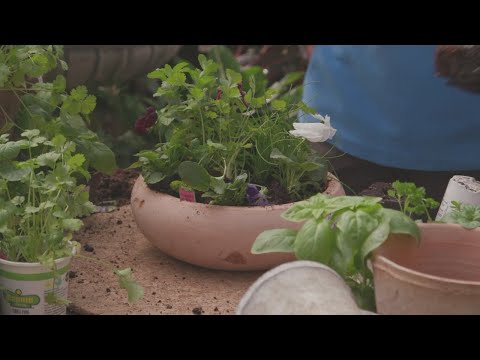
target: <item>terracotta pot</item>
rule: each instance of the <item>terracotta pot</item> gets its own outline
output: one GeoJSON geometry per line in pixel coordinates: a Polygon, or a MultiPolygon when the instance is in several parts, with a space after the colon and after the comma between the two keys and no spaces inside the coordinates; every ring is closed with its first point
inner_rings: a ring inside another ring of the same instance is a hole
{"type": "Polygon", "coordinates": [[[480,229],[468,230],[458,225],[450,224],[419,224],[422,236],[419,246],[413,238],[402,235],[391,236],[381,247],[374,252],[372,259],[377,310],[378,314],[480,314],[480,229]]]}
{"type": "MultiPolygon", "coordinates": [[[[181,201],[176,197],[153,191],[145,184],[144,179],[140,176],[132,189],[131,204],[135,220],[139,228],[148,240],[165,253],[180,260],[196,265],[212,269],[245,271],[269,269],[285,262],[295,260],[293,254],[278,253],[255,255],[251,254],[251,248],[258,234],[265,230],[286,227],[299,228],[301,224],[289,222],[281,218],[281,214],[293,204],[264,207],[243,207],[219,206],[181,201]]],[[[326,193],[336,196],[345,194],[342,185],[331,175],[326,193]]]]}
{"type": "Polygon", "coordinates": [[[6,132],[9,128],[7,122],[7,118],[13,119],[15,116],[20,104],[20,102],[18,98],[12,91],[0,90],[0,134],[6,132]]]}

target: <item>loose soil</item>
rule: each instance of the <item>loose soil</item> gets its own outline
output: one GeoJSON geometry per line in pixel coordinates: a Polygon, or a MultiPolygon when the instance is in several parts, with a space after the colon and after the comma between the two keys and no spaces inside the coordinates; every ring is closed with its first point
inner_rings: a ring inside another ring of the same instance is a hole
{"type": "Polygon", "coordinates": [[[127,204],[129,204],[131,191],[136,180],[139,175],[139,171],[135,169],[117,169],[114,175],[110,176],[100,173],[94,173],[89,183],[90,201],[97,205],[101,205],[110,201],[115,201],[117,206],[121,206],[127,204]]]}
{"type": "Polygon", "coordinates": [[[360,196],[367,196],[378,197],[383,198],[381,202],[384,207],[397,210],[401,210],[400,209],[399,205],[396,199],[392,199],[392,198],[388,196],[387,192],[391,187],[391,183],[383,182],[375,182],[366,189],[359,193],[360,196]]]}
{"type": "MultiPolygon", "coordinates": [[[[277,205],[286,204],[294,202],[298,200],[292,198],[288,193],[280,184],[276,179],[269,180],[267,185],[268,191],[268,200],[271,205],[277,205]]],[[[178,197],[178,193],[171,189],[168,182],[160,182],[155,184],[148,184],[147,186],[151,189],[155,191],[168,194],[172,196],[178,197]]],[[[196,196],[196,201],[200,203],[207,203],[211,200],[200,196],[196,196]]],[[[307,198],[316,194],[318,192],[312,192],[307,198]]],[[[325,187],[323,186],[321,191],[324,191],[325,187]]],[[[246,203],[243,205],[248,206],[248,204],[246,203]]]]}
{"type": "Polygon", "coordinates": [[[70,276],[69,299],[72,303],[69,311],[78,314],[136,314],[233,315],[240,300],[250,285],[260,276],[263,272],[230,272],[210,270],[194,266],[174,259],[164,254],[152,245],[141,233],[135,223],[129,206],[123,206],[110,213],[98,213],[84,219],[85,227],[74,237],[82,246],[82,255],[99,259],[116,268],[132,267],[135,279],[145,288],[145,297],[133,305],[128,304],[126,291],[118,287],[117,280],[111,271],[94,262],[79,258],[73,258],[70,276]],[[93,253],[85,250],[86,244],[93,249],[93,253]]]}

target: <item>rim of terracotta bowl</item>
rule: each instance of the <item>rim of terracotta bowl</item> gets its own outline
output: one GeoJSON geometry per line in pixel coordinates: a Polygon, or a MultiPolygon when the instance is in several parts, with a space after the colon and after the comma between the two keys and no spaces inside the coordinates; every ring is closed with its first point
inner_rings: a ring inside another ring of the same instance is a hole
{"type": "MultiPolygon", "coordinates": [[[[241,211],[246,209],[250,209],[254,211],[277,210],[286,210],[293,205],[299,202],[307,200],[306,199],[295,202],[278,205],[260,206],[231,206],[215,205],[200,203],[190,203],[192,207],[207,208],[218,208],[227,209],[231,211],[241,211]]],[[[329,173],[327,174],[328,185],[323,193],[324,194],[328,192],[333,193],[340,188],[343,188],[341,183],[333,174],[329,173]]],[[[145,182],[143,176],[140,174],[135,183],[140,182],[144,186],[145,190],[153,196],[161,196],[179,200],[180,203],[180,199],[174,196],[164,193],[152,190],[148,186],[145,182]]],[[[134,193],[132,190],[132,199],[131,204],[133,204],[134,193]]]]}
{"type": "MultiPolygon", "coordinates": [[[[480,286],[480,281],[475,281],[461,280],[437,276],[411,269],[407,267],[400,265],[384,256],[374,253],[372,257],[372,265],[378,264],[379,266],[386,265],[391,267],[391,269],[384,269],[390,272],[394,271],[398,274],[401,273],[414,276],[423,280],[427,279],[446,284],[467,285],[480,286]]],[[[469,230],[457,224],[428,223],[419,223],[418,226],[426,229],[438,227],[447,227],[453,230],[460,231],[473,231],[478,233],[480,242],[480,228],[469,230]]],[[[408,282],[412,282],[411,277],[408,282]]]]}

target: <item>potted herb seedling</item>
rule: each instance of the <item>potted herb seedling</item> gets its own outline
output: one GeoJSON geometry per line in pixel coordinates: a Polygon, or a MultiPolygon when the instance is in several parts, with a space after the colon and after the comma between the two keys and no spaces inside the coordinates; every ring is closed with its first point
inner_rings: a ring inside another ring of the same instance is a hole
{"type": "Polygon", "coordinates": [[[139,161],[131,166],[141,168],[142,172],[133,189],[131,201],[134,217],[141,231],[158,248],[170,255],[193,264],[216,269],[235,270],[267,269],[291,259],[290,255],[280,254],[253,256],[250,249],[258,233],[272,227],[287,225],[278,215],[294,203],[319,192],[335,195],[344,195],[342,186],[327,170],[326,161],[312,150],[309,141],[326,141],[336,135],[328,116],[322,117],[291,94],[291,84],[298,81],[300,74],[290,74],[281,81],[268,87],[261,71],[251,75],[235,71],[200,54],[200,69],[181,62],[173,67],[168,65],[149,74],[150,78],[161,80],[161,84],[154,96],[162,98],[167,105],[156,110],[151,108],[136,123],[136,131],[158,137],[158,144],[155,149],[141,151],[138,155],[139,161]],[[299,109],[314,115],[321,121],[315,124],[296,124],[299,109]]]}
{"type": "MultiPolygon", "coordinates": [[[[18,141],[10,141],[7,134],[0,135],[0,285],[2,289],[0,299],[0,310],[2,314],[64,314],[66,310],[68,286],[68,269],[72,256],[82,256],[77,252],[78,244],[72,240],[72,234],[81,228],[82,224],[80,217],[89,215],[94,209],[84,185],[78,185],[76,176],[90,177],[83,167],[85,160],[84,154],[75,154],[75,144],[60,134],[51,139],[41,136],[38,129],[24,131],[18,141]]],[[[119,276],[120,286],[128,290],[129,300],[135,300],[142,296],[142,290],[131,278],[130,269],[113,271],[119,276]]]]}
{"type": "MultiPolygon", "coordinates": [[[[428,223],[418,223],[421,234],[421,242],[416,244],[398,236],[393,236],[384,244],[374,252],[372,259],[374,274],[376,304],[378,312],[384,314],[480,314],[480,265],[480,211],[480,207],[453,202],[451,211],[438,221],[432,221],[430,215],[428,223]]],[[[418,216],[422,211],[422,205],[429,204],[437,208],[438,203],[416,197],[418,216]]],[[[406,193],[415,194],[415,186],[410,184],[406,193]]],[[[407,204],[402,209],[409,213],[407,204]]],[[[397,195],[402,186],[397,187],[397,195]]],[[[428,211],[424,206],[423,211],[428,211]]]]}
{"type": "Polygon", "coordinates": [[[288,228],[267,230],[259,234],[251,250],[255,254],[260,254],[274,252],[294,253],[297,259],[317,261],[330,267],[343,277],[346,283],[350,286],[360,308],[371,311],[375,311],[373,276],[369,262],[372,252],[380,246],[392,235],[401,235],[413,241],[419,240],[420,232],[416,223],[402,212],[385,208],[380,204],[381,198],[349,196],[331,197],[322,194],[318,194],[305,201],[299,202],[283,213],[282,217],[286,220],[303,224],[299,230],[288,228]]]}
{"type": "MultiPolygon", "coordinates": [[[[88,129],[89,114],[95,109],[96,98],[88,94],[84,85],[67,92],[65,78],[59,74],[52,83],[42,81],[41,77],[60,64],[64,69],[68,65],[61,59],[63,47],[51,45],[5,45],[0,47],[0,57],[3,61],[0,71],[0,91],[11,93],[19,101],[18,111],[5,117],[6,122],[1,132],[9,131],[0,138],[0,257],[1,312],[6,313],[64,313],[66,300],[66,270],[72,255],[80,256],[70,235],[81,226],[80,217],[91,213],[92,205],[88,200],[88,193],[80,181],[89,179],[89,166],[104,172],[112,172],[116,167],[114,154],[99,140],[97,135],[88,129]],[[38,292],[28,294],[24,290],[38,292]]],[[[130,301],[141,295],[141,288],[132,281],[129,268],[115,273],[120,277],[121,286],[128,289],[130,301]]]]}

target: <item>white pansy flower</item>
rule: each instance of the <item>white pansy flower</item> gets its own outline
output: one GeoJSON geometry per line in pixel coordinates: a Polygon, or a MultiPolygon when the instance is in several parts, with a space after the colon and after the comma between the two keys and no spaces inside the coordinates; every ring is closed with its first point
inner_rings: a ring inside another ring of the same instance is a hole
{"type": "Polygon", "coordinates": [[[294,123],[293,125],[295,129],[290,131],[292,135],[305,138],[311,142],[324,142],[333,138],[337,130],[332,127],[330,123],[330,117],[327,115],[324,117],[319,114],[311,115],[322,122],[316,123],[294,123]]]}

